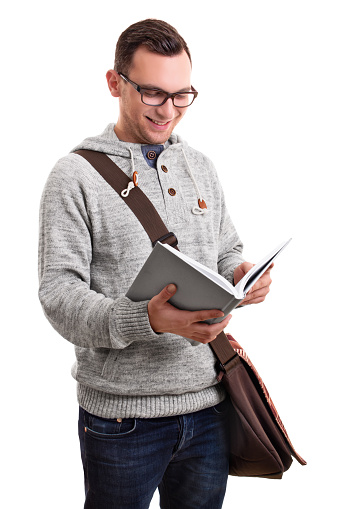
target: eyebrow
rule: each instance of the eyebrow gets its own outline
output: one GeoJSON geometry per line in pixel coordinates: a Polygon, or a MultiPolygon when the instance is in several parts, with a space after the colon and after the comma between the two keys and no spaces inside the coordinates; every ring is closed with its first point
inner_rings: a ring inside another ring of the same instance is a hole
{"type": "MultiPolygon", "coordinates": [[[[139,85],[141,89],[153,90],[169,93],[163,89],[151,84],[146,84],[148,85],[139,85]]],[[[179,93],[190,92],[192,87],[191,85],[187,87],[185,87],[173,93],[179,93]]]]}

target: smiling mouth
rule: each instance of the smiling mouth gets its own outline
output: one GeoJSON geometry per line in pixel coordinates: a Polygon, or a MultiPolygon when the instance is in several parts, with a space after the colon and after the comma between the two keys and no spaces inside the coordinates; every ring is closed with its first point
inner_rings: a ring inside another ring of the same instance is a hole
{"type": "Polygon", "coordinates": [[[147,117],[149,120],[157,125],[162,126],[164,126],[171,122],[171,120],[170,120],[166,122],[161,122],[156,120],[149,117],[147,117]]]}

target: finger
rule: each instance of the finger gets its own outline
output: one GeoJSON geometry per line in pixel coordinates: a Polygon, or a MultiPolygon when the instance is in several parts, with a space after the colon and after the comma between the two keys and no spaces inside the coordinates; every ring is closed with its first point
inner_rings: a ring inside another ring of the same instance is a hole
{"type": "Polygon", "coordinates": [[[244,303],[243,305],[250,305],[254,304],[261,303],[265,300],[265,297],[259,297],[254,299],[253,299],[244,303]]]}
{"type": "Polygon", "coordinates": [[[193,324],[194,323],[203,322],[210,319],[216,318],[220,318],[224,316],[224,313],[220,310],[216,309],[212,310],[190,311],[190,318],[193,324]]]}
{"type": "Polygon", "coordinates": [[[255,264],[248,262],[243,262],[240,266],[241,269],[244,273],[245,275],[254,265],[255,264]]]}
{"type": "Polygon", "coordinates": [[[220,322],[215,324],[210,325],[210,327],[216,330],[218,335],[225,327],[226,327],[232,318],[232,316],[233,315],[229,314],[220,322]]]}
{"type": "Polygon", "coordinates": [[[261,297],[265,298],[268,293],[269,293],[270,289],[268,286],[267,287],[261,288],[254,291],[250,293],[248,293],[244,300],[243,299],[242,304],[244,304],[248,303],[253,300],[261,297]]]}
{"type": "Polygon", "coordinates": [[[176,292],[177,289],[175,285],[173,284],[169,284],[158,294],[154,297],[152,298],[155,300],[159,303],[164,303],[168,301],[176,292]]]}
{"type": "Polygon", "coordinates": [[[257,282],[248,292],[243,302],[248,303],[247,302],[255,297],[259,297],[259,293],[264,295],[269,292],[269,288],[272,282],[271,278],[270,278],[269,274],[266,275],[261,277],[257,282]]]}
{"type": "Polygon", "coordinates": [[[208,335],[209,334],[219,334],[226,326],[230,321],[233,315],[229,314],[220,322],[212,324],[210,324],[202,322],[198,322],[193,324],[194,330],[200,333],[208,335]]]}
{"type": "Polygon", "coordinates": [[[242,301],[241,305],[246,305],[254,303],[256,303],[264,301],[266,297],[270,290],[270,287],[266,287],[247,295],[247,297],[242,301]]]}
{"type": "Polygon", "coordinates": [[[194,331],[192,334],[192,339],[198,340],[201,342],[207,343],[214,340],[223,330],[227,326],[231,319],[233,315],[228,315],[222,322],[215,324],[211,324],[211,325],[204,323],[195,324],[194,331]]]}
{"type": "Polygon", "coordinates": [[[272,283],[272,280],[269,272],[265,272],[261,277],[252,288],[254,291],[263,287],[268,286],[272,283]]]}

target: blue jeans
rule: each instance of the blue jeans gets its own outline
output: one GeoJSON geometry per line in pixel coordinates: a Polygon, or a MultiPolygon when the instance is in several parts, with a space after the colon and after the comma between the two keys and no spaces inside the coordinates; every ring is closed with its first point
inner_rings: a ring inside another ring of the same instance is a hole
{"type": "Polygon", "coordinates": [[[179,416],[149,419],[137,419],[131,418],[120,420],[99,418],[80,408],[79,419],[79,434],[85,479],[85,509],[147,509],[157,487],[160,494],[160,505],[162,509],[221,509],[225,495],[228,473],[228,458],[229,444],[227,428],[227,414],[228,402],[226,400],[217,406],[193,413],[179,416]]]}

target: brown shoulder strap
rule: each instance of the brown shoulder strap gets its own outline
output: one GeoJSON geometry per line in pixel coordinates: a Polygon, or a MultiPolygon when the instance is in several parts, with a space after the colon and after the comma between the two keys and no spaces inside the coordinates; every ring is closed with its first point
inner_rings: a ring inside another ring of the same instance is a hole
{"type": "Polygon", "coordinates": [[[131,180],[105,153],[82,149],[74,152],[87,160],[98,172],[106,181],[120,196],[130,208],[142,225],[149,236],[153,246],[158,241],[172,245],[172,247],[176,247],[177,243],[177,239],[173,233],[169,232],[152,203],[142,191],[139,187],[135,187],[126,197],[121,196],[121,192],[126,189],[131,180]]]}
{"type": "MultiPolygon", "coordinates": [[[[126,197],[121,196],[121,192],[126,189],[131,180],[105,153],[82,149],[74,152],[83,157],[91,164],[106,181],[120,196],[131,209],[144,228],[149,236],[153,246],[158,241],[167,243],[178,249],[177,245],[178,241],[174,233],[169,232],[155,208],[151,202],[139,187],[134,188],[126,197]]],[[[226,364],[237,355],[227,338],[224,332],[221,332],[214,341],[209,344],[223,367],[226,364]]]]}

